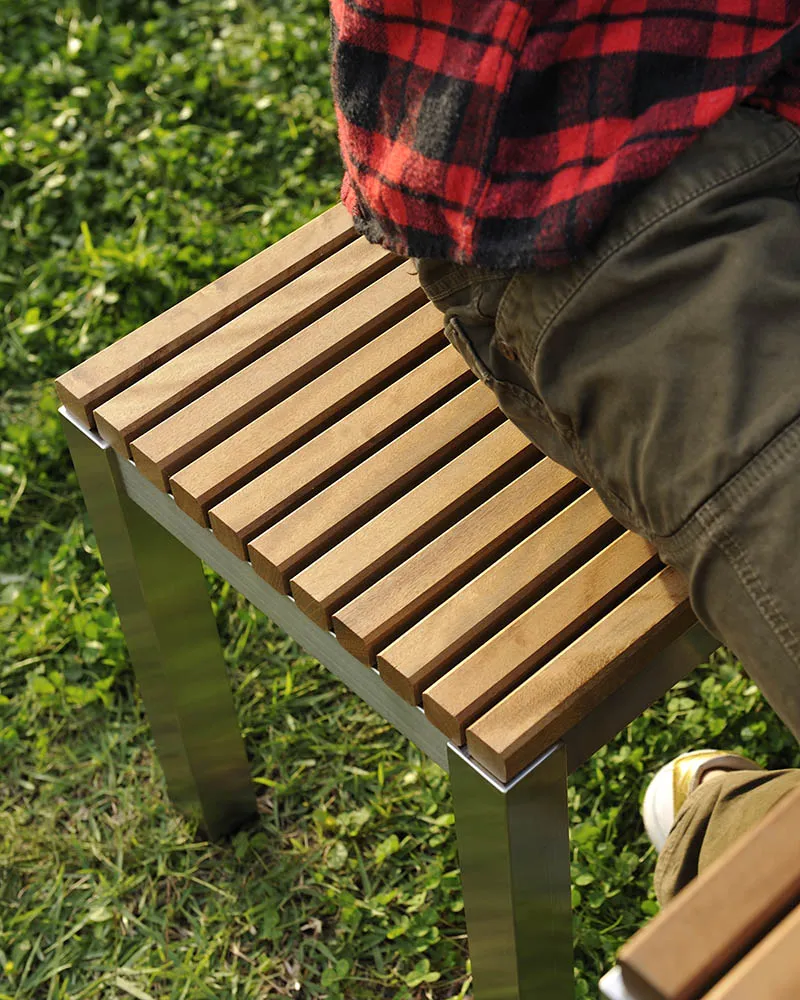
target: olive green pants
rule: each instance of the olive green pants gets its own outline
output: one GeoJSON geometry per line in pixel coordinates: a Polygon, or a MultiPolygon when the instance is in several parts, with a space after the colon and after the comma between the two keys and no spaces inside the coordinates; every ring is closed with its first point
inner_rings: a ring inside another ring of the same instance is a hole
{"type": "Polygon", "coordinates": [[[445,314],[445,333],[480,379],[493,390],[503,411],[547,454],[591,484],[620,522],[653,542],[663,560],[685,574],[696,615],[719,640],[733,650],[794,735],[800,737],[800,273],[800,128],[766,112],[739,106],[706,131],[636,198],[615,215],[580,261],[550,272],[484,270],[426,258],[418,261],[419,277],[428,296],[445,314]]]}
{"type": "Polygon", "coordinates": [[[678,816],[657,863],[654,882],[658,902],[663,906],[693,879],[725,852],[742,836],[755,827],[784,796],[800,786],[800,770],[733,772],[707,780],[688,797],[678,816]]]}

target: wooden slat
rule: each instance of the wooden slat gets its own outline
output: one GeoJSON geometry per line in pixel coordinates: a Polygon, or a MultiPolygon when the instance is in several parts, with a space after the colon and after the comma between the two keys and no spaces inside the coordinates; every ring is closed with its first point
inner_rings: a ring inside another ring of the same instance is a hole
{"type": "Polygon", "coordinates": [[[379,649],[400,633],[407,630],[423,613],[444,600],[459,586],[501,555],[503,550],[528,533],[557,507],[576,497],[585,487],[569,472],[546,457],[512,482],[333,615],[334,630],[341,644],[365,664],[371,664],[379,649]]]}
{"type": "MultiPolygon", "coordinates": [[[[384,388],[441,347],[440,319],[432,313],[424,317],[412,317],[387,331],[268,411],[250,421],[245,427],[199,458],[191,467],[192,494],[208,506],[223,491],[251,473],[264,468],[324,427],[333,423],[384,388]]],[[[241,558],[245,557],[245,543],[241,534],[228,525],[223,518],[217,518],[214,525],[220,539],[241,558]]],[[[185,489],[189,489],[189,470],[175,478],[185,489]]]]}
{"type": "Polygon", "coordinates": [[[694,619],[688,600],[687,585],[674,569],[665,568],[509,694],[466,730],[467,746],[471,756],[502,781],[509,781],[558,740],[611,694],[648,665],[654,652],[667,646],[689,628],[694,619]]]}
{"type": "Polygon", "coordinates": [[[94,428],[93,412],[96,407],[170,358],[331,254],[335,253],[356,237],[350,217],[342,205],[338,205],[161,314],[80,364],[56,380],[57,393],[68,411],[87,426],[94,428]]]}
{"type": "Polygon", "coordinates": [[[284,397],[372,339],[376,334],[399,320],[409,309],[424,304],[424,295],[411,268],[400,266],[233,375],[131,442],[131,454],[139,470],[160,489],[167,491],[169,476],[284,397]]]}
{"type": "Polygon", "coordinates": [[[433,535],[464,514],[505,478],[515,475],[537,458],[539,454],[515,426],[506,421],[333,548],[291,580],[291,591],[299,607],[321,627],[330,628],[331,615],[358,592],[410,554],[433,535]]]}
{"type": "MultiPolygon", "coordinates": [[[[337,477],[343,474],[386,442],[472,382],[474,377],[456,351],[447,347],[286,457],[242,486],[212,509],[214,528],[227,545],[238,548],[240,540],[248,540],[337,477]]],[[[238,456],[224,446],[236,441],[232,438],[171,477],[170,484],[178,505],[200,523],[205,523],[205,512],[229,482],[236,486],[241,480],[240,469],[252,469],[254,462],[250,453],[238,456]],[[218,477],[206,459],[210,454],[226,465],[218,477]],[[231,474],[229,462],[236,468],[231,474]]]]}
{"type": "Polygon", "coordinates": [[[94,416],[99,433],[123,456],[129,456],[130,441],[201,394],[209,388],[329,309],[395,265],[398,259],[382,248],[359,239],[326,259],[148,374],[97,408],[94,416]]]}
{"type": "Polygon", "coordinates": [[[505,621],[513,617],[578,562],[620,530],[595,493],[587,493],[580,497],[473,580],[445,601],[402,636],[380,651],[377,660],[378,670],[390,687],[412,704],[420,703],[422,690],[436,680],[450,664],[462,659],[505,621]]]}
{"type": "Polygon", "coordinates": [[[513,622],[423,692],[423,707],[429,720],[459,746],[465,743],[465,728],[531,671],[542,664],[560,646],[574,639],[594,617],[613,604],[624,592],[643,580],[656,564],[655,550],[651,544],[628,531],[513,622]]]}
{"type": "Polygon", "coordinates": [[[290,577],[419,482],[439,466],[504,420],[495,398],[481,383],[476,382],[388,444],[249,543],[248,554],[255,570],[280,592],[288,593],[290,577]]]}
{"type": "MultiPolygon", "coordinates": [[[[796,790],[777,803],[760,823],[680,893],[678,897],[622,947],[618,959],[626,985],[658,1000],[694,1000],[727,969],[785,913],[800,894],[800,852],[797,845],[800,826],[800,790],[796,790]]],[[[758,992],[750,997],[767,1000],[769,994],[758,992]]]]}
{"type": "Polygon", "coordinates": [[[798,906],[727,975],[707,994],[704,1000],[754,1000],[759,997],[765,1000],[796,1000],[800,991],[800,906],[798,906]]]}

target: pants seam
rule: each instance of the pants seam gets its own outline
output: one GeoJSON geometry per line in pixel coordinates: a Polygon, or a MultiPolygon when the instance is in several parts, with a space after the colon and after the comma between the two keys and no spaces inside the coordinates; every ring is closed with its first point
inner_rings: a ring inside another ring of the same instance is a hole
{"type": "MultiPolygon", "coordinates": [[[[447,274],[432,283],[427,284],[424,289],[430,300],[445,298],[467,288],[485,284],[494,280],[501,280],[506,277],[510,277],[510,272],[507,274],[501,271],[492,271],[471,268],[464,274],[453,273],[447,274]]],[[[460,268],[466,265],[452,265],[460,268]]]]}
{"type": "MultiPolygon", "coordinates": [[[[572,434],[566,435],[568,445],[575,451],[590,474],[594,483],[599,484],[596,490],[602,501],[603,493],[607,493],[620,508],[624,512],[628,527],[647,540],[652,541],[653,537],[652,532],[636,517],[628,504],[613,490],[606,484],[601,474],[573,432],[572,434]]],[[[550,417],[550,423],[558,433],[555,422],[550,417]]]]}
{"type": "Polygon", "coordinates": [[[696,510],[678,531],[671,535],[656,539],[659,550],[668,549],[672,562],[692,547],[701,535],[723,555],[759,614],[791,660],[800,662],[800,639],[785,616],[774,596],[726,522],[726,516],[751,495],[754,487],[767,482],[768,476],[800,448],[800,416],[780,432],[696,510]]]}
{"type": "Polygon", "coordinates": [[[543,405],[539,399],[527,390],[520,386],[508,381],[497,379],[492,375],[492,380],[497,384],[501,386],[523,404],[531,407],[540,417],[546,414],[543,405]]]}
{"type": "Polygon", "coordinates": [[[788,459],[800,449],[800,416],[798,416],[776,434],[736,472],[734,473],[695,509],[674,532],[657,537],[659,544],[667,545],[676,552],[686,551],[705,529],[703,510],[718,505],[723,501],[731,508],[747,498],[753,487],[764,482],[781,461],[788,459]]]}
{"type": "Polygon", "coordinates": [[[728,560],[746,592],[768,627],[776,637],[789,657],[796,662],[799,658],[800,648],[798,637],[780,609],[771,592],[766,586],[744,550],[728,528],[722,525],[718,514],[712,514],[712,523],[719,531],[719,541],[717,547],[728,560]]]}

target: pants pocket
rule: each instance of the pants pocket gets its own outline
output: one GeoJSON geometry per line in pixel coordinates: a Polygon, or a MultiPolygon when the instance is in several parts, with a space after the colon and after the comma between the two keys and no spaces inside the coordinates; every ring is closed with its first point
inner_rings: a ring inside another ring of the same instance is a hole
{"type": "Polygon", "coordinates": [[[515,280],[512,272],[489,271],[457,265],[445,261],[421,259],[417,262],[420,281],[428,297],[445,314],[445,334],[451,344],[461,355],[476,377],[493,392],[502,411],[541,451],[586,481],[586,475],[578,465],[573,451],[555,430],[524,363],[517,355],[497,323],[498,310],[510,283],[515,280]]]}

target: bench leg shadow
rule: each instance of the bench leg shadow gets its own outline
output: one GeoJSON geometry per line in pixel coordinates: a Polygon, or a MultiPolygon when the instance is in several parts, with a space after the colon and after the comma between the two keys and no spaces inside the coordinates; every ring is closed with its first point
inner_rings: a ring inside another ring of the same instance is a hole
{"type": "Polygon", "coordinates": [[[118,460],[108,445],[62,415],[64,429],[115,601],[171,800],[181,811],[197,821],[205,835],[215,840],[225,835],[256,814],[255,797],[209,597],[201,561],[128,497],[120,480],[118,460]]]}
{"type": "Polygon", "coordinates": [[[570,1000],[574,997],[568,805],[567,800],[567,756],[565,746],[558,743],[507,785],[502,785],[458,749],[448,745],[450,779],[455,811],[457,840],[474,985],[474,1000],[570,1000]]]}

